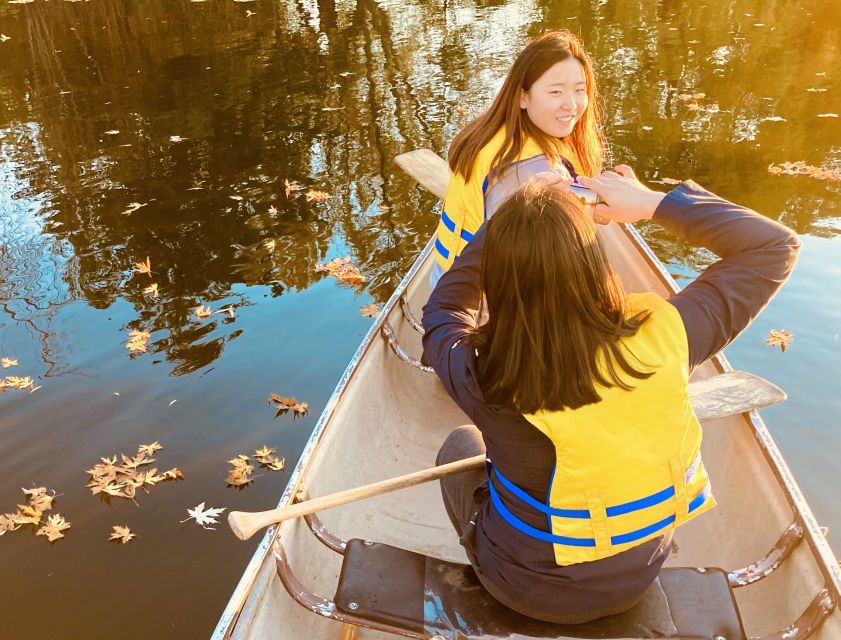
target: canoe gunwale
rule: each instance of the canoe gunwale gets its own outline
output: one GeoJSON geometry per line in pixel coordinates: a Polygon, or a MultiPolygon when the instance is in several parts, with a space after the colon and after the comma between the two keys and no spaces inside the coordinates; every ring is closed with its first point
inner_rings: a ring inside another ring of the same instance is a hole
{"type": "MultiPolygon", "coordinates": [[[[329,421],[348,384],[365,354],[376,339],[381,336],[382,329],[388,316],[397,304],[434,247],[435,236],[433,236],[395,289],[349,362],[326,404],[299,458],[277,505],[278,508],[288,506],[298,492],[310,461],[329,421]]],[[[266,558],[272,556],[271,551],[281,527],[273,525],[268,527],[229,600],[211,636],[211,640],[222,640],[230,636],[266,558]]]]}
{"type": "MultiPolygon", "coordinates": [[[[754,409],[747,413],[746,418],[752,434],[780,485],[790,507],[794,512],[795,521],[802,525],[806,539],[815,557],[826,582],[826,586],[832,591],[833,600],[837,603],[841,600],[841,568],[807,501],[776,443],[758,411],[754,409]]],[[[664,285],[674,293],[680,292],[680,288],[676,282],[639,232],[631,224],[622,224],[621,228],[638,249],[651,268],[657,273],[664,285]]],[[[724,353],[718,353],[710,359],[720,373],[735,371],[724,353]]]]}

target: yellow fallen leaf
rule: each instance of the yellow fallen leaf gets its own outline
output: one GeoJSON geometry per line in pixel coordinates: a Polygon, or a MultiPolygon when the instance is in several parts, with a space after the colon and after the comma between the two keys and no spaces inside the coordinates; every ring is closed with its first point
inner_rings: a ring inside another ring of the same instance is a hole
{"type": "Polygon", "coordinates": [[[4,386],[20,390],[33,387],[33,379],[29,376],[22,377],[18,376],[8,376],[4,378],[4,386]]]}
{"type": "Polygon", "coordinates": [[[149,444],[140,445],[138,448],[138,453],[146,455],[154,455],[155,452],[163,449],[163,446],[157,441],[149,444]]]}
{"type": "Polygon", "coordinates": [[[142,290],[144,294],[150,295],[154,298],[158,297],[158,283],[153,283],[147,287],[142,290]]]}
{"type": "Polygon", "coordinates": [[[152,272],[150,259],[147,255],[146,261],[137,262],[134,266],[134,270],[138,273],[144,273],[150,276],[152,272]]]}
{"type": "Polygon", "coordinates": [[[785,330],[772,329],[766,339],[766,345],[771,346],[779,346],[783,354],[793,339],[794,335],[793,333],[785,330]]]}
{"type": "Polygon", "coordinates": [[[272,205],[268,208],[268,213],[271,215],[276,215],[278,212],[277,208],[272,205]]]}
{"type": "Polygon", "coordinates": [[[27,497],[28,504],[34,509],[41,512],[47,511],[52,509],[52,504],[55,497],[55,491],[51,495],[45,487],[36,487],[38,488],[26,489],[21,489],[27,497]]]}
{"type": "Polygon", "coordinates": [[[6,357],[2,357],[2,368],[5,369],[13,366],[17,366],[19,363],[17,359],[10,358],[6,357]]]}
{"type": "Polygon", "coordinates": [[[205,307],[204,305],[201,305],[195,309],[195,314],[198,319],[206,318],[211,316],[213,312],[209,306],[205,307]]]}
{"type": "Polygon", "coordinates": [[[114,525],[112,528],[113,530],[108,540],[114,540],[125,544],[135,537],[135,534],[131,532],[128,526],[124,526],[114,525]]]}
{"type": "Polygon", "coordinates": [[[138,330],[132,330],[129,334],[129,339],[126,343],[126,348],[133,352],[145,352],[147,349],[147,345],[150,340],[151,336],[149,332],[138,330]]]}
{"type": "Polygon", "coordinates": [[[288,198],[292,192],[294,192],[302,190],[302,186],[296,182],[290,182],[287,178],[284,182],[285,184],[285,196],[288,198]]]}
{"type": "Polygon", "coordinates": [[[65,536],[62,532],[70,528],[71,524],[64,519],[60,514],[49,515],[46,525],[45,523],[35,534],[40,536],[45,535],[51,543],[65,536]]]}
{"type": "Polygon", "coordinates": [[[323,191],[315,190],[308,190],[305,195],[307,201],[314,201],[320,203],[322,203],[332,197],[329,193],[323,191]]]}
{"type": "Polygon", "coordinates": [[[360,308],[360,312],[362,317],[368,317],[375,318],[379,316],[380,312],[379,306],[375,303],[370,303],[360,308]]]}

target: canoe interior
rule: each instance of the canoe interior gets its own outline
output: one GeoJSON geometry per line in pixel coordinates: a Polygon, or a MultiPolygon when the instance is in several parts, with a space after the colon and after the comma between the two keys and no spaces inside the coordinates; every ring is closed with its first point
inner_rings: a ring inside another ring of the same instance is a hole
{"type": "MultiPolygon", "coordinates": [[[[371,340],[313,446],[304,453],[296,474],[311,496],[318,496],[431,466],[441,443],[452,428],[468,422],[467,417],[452,403],[435,376],[401,363],[379,335],[371,340]]],[[[793,520],[795,515],[745,416],[736,416],[705,424],[703,456],[711,477],[719,507],[681,527],[675,535],[677,551],[666,564],[677,566],[718,566],[730,571],[762,559],[793,520]]],[[[322,523],[341,538],[367,538],[451,560],[466,561],[443,508],[437,483],[428,484],[320,513],[322,523]]],[[[825,584],[819,561],[804,540],[780,569],[760,582],[735,590],[748,635],[760,636],[784,629],[795,621],[825,584]]],[[[287,638],[338,638],[340,624],[305,610],[289,597],[277,577],[271,552],[261,563],[230,635],[238,639],[287,638]]],[[[342,559],[319,543],[301,519],[283,523],[277,535],[299,580],[314,591],[332,600],[342,559]]],[[[661,277],[644,258],[640,247],[615,223],[601,230],[612,262],[629,291],[656,291],[667,297],[671,293],[661,277]]],[[[429,293],[427,277],[433,259],[427,249],[415,277],[406,286],[405,295],[417,319],[429,293]]],[[[404,349],[417,358],[421,354],[420,335],[408,325],[398,304],[383,310],[404,349]]],[[[841,638],[841,617],[836,609],[813,639],[841,638]]],[[[719,373],[710,361],[694,373],[697,378],[719,373]]],[[[394,637],[360,628],[359,638],[394,637]]],[[[218,637],[227,637],[227,630],[217,629],[218,637]]]]}

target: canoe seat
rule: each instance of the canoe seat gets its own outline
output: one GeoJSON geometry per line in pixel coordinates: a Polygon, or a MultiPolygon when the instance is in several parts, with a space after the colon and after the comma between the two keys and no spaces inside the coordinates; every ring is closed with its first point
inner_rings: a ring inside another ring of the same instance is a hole
{"type": "Polygon", "coordinates": [[[630,611],[582,625],[558,625],[527,618],[501,605],[484,590],[470,566],[448,562],[384,544],[353,539],[348,541],[335,598],[336,608],[350,616],[405,630],[415,637],[461,638],[476,637],[565,638],[676,638],[744,640],[745,636],[738,610],[725,573],[719,569],[666,568],[640,602],[630,611]]]}

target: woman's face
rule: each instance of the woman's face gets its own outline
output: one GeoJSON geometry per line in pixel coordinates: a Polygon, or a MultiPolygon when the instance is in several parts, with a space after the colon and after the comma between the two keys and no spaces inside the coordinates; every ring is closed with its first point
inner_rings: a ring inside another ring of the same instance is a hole
{"type": "Polygon", "coordinates": [[[529,90],[522,92],[520,107],[525,109],[534,125],[546,134],[560,139],[569,135],[588,106],[588,99],[586,81],[583,66],[576,58],[570,57],[555,64],[534,82],[529,90]]]}

